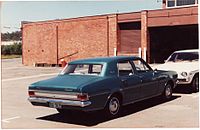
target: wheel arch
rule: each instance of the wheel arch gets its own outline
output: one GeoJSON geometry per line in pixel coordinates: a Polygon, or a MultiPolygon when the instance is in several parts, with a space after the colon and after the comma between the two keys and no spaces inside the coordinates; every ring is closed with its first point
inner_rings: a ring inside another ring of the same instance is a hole
{"type": "Polygon", "coordinates": [[[196,76],[198,75],[199,77],[199,72],[196,72],[193,77],[192,79],[196,76]]]}
{"type": "Polygon", "coordinates": [[[194,78],[194,77],[198,75],[199,77],[199,71],[195,71],[195,72],[191,77],[191,84],[192,82],[194,78]]]}
{"type": "Polygon", "coordinates": [[[193,92],[199,92],[199,83],[196,85],[195,81],[196,83],[196,77],[198,82],[199,82],[199,72],[198,72],[196,73],[195,73],[192,79],[191,84],[193,92]]]}
{"type": "Polygon", "coordinates": [[[165,84],[165,88],[169,83],[172,87],[173,88],[174,88],[174,84],[175,85],[172,79],[168,80],[165,84]]]}
{"type": "Polygon", "coordinates": [[[105,108],[109,100],[112,96],[115,96],[119,98],[121,105],[123,102],[123,94],[119,91],[115,91],[117,92],[114,92],[109,95],[105,104],[104,107],[105,108]]]}

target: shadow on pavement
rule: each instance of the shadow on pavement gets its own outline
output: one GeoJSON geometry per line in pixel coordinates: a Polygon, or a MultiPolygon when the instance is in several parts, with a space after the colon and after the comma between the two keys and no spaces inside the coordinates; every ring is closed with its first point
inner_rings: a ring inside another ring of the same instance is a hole
{"type": "Polygon", "coordinates": [[[174,89],[174,93],[185,94],[192,94],[193,92],[190,85],[179,85],[174,89]]]}
{"type": "MultiPolygon", "coordinates": [[[[98,111],[90,113],[83,113],[74,111],[74,112],[69,115],[63,115],[59,113],[54,114],[41,117],[36,118],[36,119],[50,121],[65,123],[73,124],[77,125],[90,126],[94,126],[100,123],[106,122],[107,121],[112,120],[105,116],[106,115],[102,112],[104,111],[98,111]]],[[[154,97],[156,98],[153,98],[136,103],[130,105],[124,106],[122,111],[120,117],[118,117],[118,118],[122,117],[139,112],[146,109],[153,107],[160,104],[164,103],[166,102],[162,100],[158,97],[154,97]]],[[[182,97],[180,96],[173,96],[169,102],[176,99],[182,97]]]]}

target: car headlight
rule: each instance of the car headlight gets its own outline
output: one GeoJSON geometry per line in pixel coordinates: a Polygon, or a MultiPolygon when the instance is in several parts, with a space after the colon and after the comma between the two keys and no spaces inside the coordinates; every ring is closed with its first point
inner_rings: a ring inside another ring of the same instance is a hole
{"type": "Polygon", "coordinates": [[[187,76],[187,72],[183,72],[180,74],[184,77],[186,77],[187,76]]]}

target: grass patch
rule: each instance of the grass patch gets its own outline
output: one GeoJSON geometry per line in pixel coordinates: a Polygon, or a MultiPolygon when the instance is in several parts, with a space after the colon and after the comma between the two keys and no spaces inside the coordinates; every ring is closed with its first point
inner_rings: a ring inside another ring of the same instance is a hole
{"type": "Polygon", "coordinates": [[[23,56],[21,55],[1,55],[1,59],[7,59],[20,58],[23,56]]]}

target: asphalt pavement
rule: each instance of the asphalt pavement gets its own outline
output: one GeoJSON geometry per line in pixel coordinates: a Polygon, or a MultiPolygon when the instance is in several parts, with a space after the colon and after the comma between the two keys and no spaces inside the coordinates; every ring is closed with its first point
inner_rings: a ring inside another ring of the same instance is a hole
{"type": "Polygon", "coordinates": [[[96,112],[87,114],[83,113],[72,113],[72,116],[66,115],[62,115],[58,113],[55,109],[36,106],[32,106],[27,100],[28,96],[27,90],[29,85],[30,84],[37,81],[55,76],[62,70],[58,67],[40,67],[24,66],[21,62],[21,58],[16,59],[12,59],[2,60],[2,73],[1,86],[2,94],[1,101],[2,107],[1,112],[2,124],[2,128],[16,129],[21,128],[83,128],[87,127],[108,128],[195,128],[199,127],[199,93],[191,93],[189,90],[189,86],[178,86],[178,87],[173,94],[173,97],[170,101],[166,102],[161,101],[160,98],[154,98],[126,106],[123,109],[121,117],[113,119],[109,119],[103,115],[103,112],[96,112]]]}

